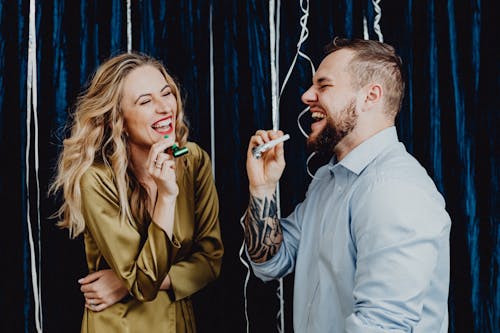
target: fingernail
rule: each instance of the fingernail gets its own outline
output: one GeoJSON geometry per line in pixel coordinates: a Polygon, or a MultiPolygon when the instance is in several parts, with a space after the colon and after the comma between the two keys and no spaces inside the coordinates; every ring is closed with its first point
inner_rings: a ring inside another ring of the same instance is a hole
{"type": "Polygon", "coordinates": [[[82,278],[78,280],[78,283],[82,283],[83,279],[84,278],[82,278]]]}
{"type": "Polygon", "coordinates": [[[166,139],[170,137],[167,135],[164,136],[165,140],[166,139]]]}

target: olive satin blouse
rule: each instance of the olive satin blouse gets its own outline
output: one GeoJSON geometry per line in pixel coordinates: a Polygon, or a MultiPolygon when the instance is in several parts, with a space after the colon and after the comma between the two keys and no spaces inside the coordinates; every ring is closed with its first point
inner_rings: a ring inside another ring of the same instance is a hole
{"type": "Polygon", "coordinates": [[[128,219],[120,220],[119,215],[120,209],[117,191],[110,168],[101,164],[95,164],[84,175],[81,182],[82,208],[86,225],[84,236],[87,263],[89,272],[111,268],[126,285],[131,295],[99,313],[84,309],[81,333],[110,332],[196,332],[196,327],[190,296],[219,276],[223,252],[218,215],[219,211],[218,198],[212,175],[210,159],[207,153],[193,142],[187,142],[189,153],[181,157],[181,163],[177,169],[177,181],[179,188],[176,207],[172,241],[155,223],[148,221],[142,225],[128,219]],[[172,287],[169,291],[159,290],[161,284],[167,273],[170,277],[172,287]]]}

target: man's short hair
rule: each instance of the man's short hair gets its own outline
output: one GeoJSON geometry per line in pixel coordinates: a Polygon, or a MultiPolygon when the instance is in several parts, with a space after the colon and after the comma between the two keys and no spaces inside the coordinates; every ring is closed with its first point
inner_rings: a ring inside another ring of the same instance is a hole
{"type": "Polygon", "coordinates": [[[401,108],[405,87],[402,68],[402,60],[396,53],[394,47],[385,43],[372,40],[354,39],[348,39],[335,37],[332,42],[325,46],[325,51],[326,55],[342,49],[348,49],[356,52],[349,64],[348,72],[349,72],[355,88],[359,89],[365,85],[371,83],[380,83],[383,88],[386,104],[386,112],[390,115],[395,117],[401,108]]]}

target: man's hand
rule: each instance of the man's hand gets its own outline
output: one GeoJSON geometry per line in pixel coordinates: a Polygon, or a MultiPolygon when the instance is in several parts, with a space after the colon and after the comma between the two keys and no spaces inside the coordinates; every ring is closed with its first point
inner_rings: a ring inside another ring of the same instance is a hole
{"type": "Polygon", "coordinates": [[[116,303],[128,294],[128,291],[122,282],[110,268],[105,270],[101,270],[90,274],[78,281],[81,285],[80,289],[85,298],[85,307],[93,311],[99,312],[116,303]]]}
{"type": "Polygon", "coordinates": [[[283,172],[285,165],[284,152],[283,143],[280,143],[262,154],[261,158],[258,159],[253,156],[252,149],[257,146],[278,138],[284,135],[282,131],[276,131],[270,130],[266,131],[262,130],[258,130],[251,138],[249,144],[247,154],[247,161],[246,165],[249,182],[249,190],[252,195],[260,198],[272,196],[276,188],[276,186],[283,172]]]}

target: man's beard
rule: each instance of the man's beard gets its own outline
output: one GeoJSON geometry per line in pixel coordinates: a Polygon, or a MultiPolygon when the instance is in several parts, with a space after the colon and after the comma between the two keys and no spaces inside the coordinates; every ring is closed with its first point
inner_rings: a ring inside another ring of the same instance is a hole
{"type": "Polygon", "coordinates": [[[355,109],[355,101],[351,99],[351,102],[339,113],[337,123],[330,115],[326,119],[327,123],[324,129],[317,135],[316,139],[309,139],[307,142],[307,149],[325,157],[329,157],[333,155],[335,146],[355,128],[358,116],[355,109]]]}

